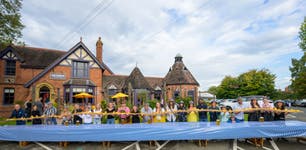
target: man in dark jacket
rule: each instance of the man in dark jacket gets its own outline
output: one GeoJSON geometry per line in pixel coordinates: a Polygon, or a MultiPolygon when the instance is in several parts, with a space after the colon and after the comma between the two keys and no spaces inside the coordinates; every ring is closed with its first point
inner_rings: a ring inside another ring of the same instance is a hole
{"type": "MultiPolygon", "coordinates": [[[[12,113],[10,117],[11,118],[24,118],[25,116],[25,112],[21,109],[19,104],[16,104],[12,113]]],[[[23,120],[17,120],[16,123],[16,125],[25,125],[26,122],[23,120]]]]}
{"type": "Polygon", "coordinates": [[[204,100],[200,99],[199,103],[197,107],[197,109],[199,109],[200,110],[199,113],[199,122],[207,122],[207,112],[205,111],[201,111],[201,110],[206,109],[207,109],[207,105],[205,104],[204,100]]]}

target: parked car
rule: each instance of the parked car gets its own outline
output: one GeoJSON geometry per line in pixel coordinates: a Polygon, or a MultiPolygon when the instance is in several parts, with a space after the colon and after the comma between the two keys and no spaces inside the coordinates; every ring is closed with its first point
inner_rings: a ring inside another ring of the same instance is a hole
{"type": "Polygon", "coordinates": [[[302,99],[304,100],[295,100],[292,104],[292,106],[299,106],[306,107],[306,99],[302,99]]]}
{"type": "Polygon", "coordinates": [[[304,99],[301,101],[301,105],[299,106],[306,107],[306,99],[304,99]]]}
{"type": "MultiPolygon", "coordinates": [[[[250,104],[252,98],[256,98],[260,106],[262,106],[263,102],[263,100],[265,96],[260,96],[256,95],[258,96],[245,96],[240,98],[243,100],[243,104],[248,107],[251,107],[250,104]]],[[[236,105],[237,101],[237,99],[227,99],[223,100],[220,104],[220,105],[227,106],[231,107],[232,108],[236,105]]],[[[272,100],[269,100],[270,105],[273,107],[274,107],[273,102],[272,100]]]]}
{"type": "Polygon", "coordinates": [[[224,101],[223,99],[221,103],[220,101],[220,105],[223,106],[228,106],[232,108],[233,108],[233,107],[237,101],[236,99],[224,99],[224,101]]]}

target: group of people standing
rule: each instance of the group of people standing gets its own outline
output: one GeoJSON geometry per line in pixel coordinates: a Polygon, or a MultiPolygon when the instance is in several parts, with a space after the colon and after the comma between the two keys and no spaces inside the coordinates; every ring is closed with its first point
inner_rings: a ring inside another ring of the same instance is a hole
{"type": "MultiPolygon", "coordinates": [[[[56,125],[57,123],[55,116],[57,113],[57,109],[54,107],[52,102],[47,103],[47,106],[44,108],[42,104],[38,100],[33,103],[27,102],[25,105],[25,110],[23,110],[19,104],[15,104],[14,109],[11,114],[10,118],[28,118],[32,117],[35,119],[32,119],[32,124],[35,125],[42,124],[44,121],[46,125],[47,124],[52,124],[56,125]],[[40,118],[41,116],[45,116],[45,119],[40,118]]],[[[23,120],[18,120],[16,121],[16,125],[22,125],[26,124],[26,121],[25,120],[31,121],[30,119],[27,119],[23,120]]]]}
{"type": "MultiPolygon", "coordinates": [[[[160,104],[162,103],[157,102],[154,108],[151,108],[147,102],[140,110],[135,104],[131,109],[123,102],[120,106],[116,107],[115,103],[109,102],[106,109],[102,110],[100,103],[93,107],[91,106],[86,106],[82,110],[78,104],[75,104],[73,110],[71,111],[66,107],[62,112],[60,117],[56,116],[57,110],[50,101],[44,110],[37,100],[33,105],[31,111],[23,111],[17,103],[10,118],[20,118],[29,117],[28,112],[33,117],[32,124],[57,124],[57,120],[61,120],[61,124],[101,124],[102,118],[102,113],[106,113],[106,124],[115,124],[115,118],[118,118],[121,124],[134,123],[138,123],[142,122],[145,123],[176,122],[207,122],[208,120],[212,122],[216,121],[225,122],[240,122],[244,121],[244,114],[248,113],[248,121],[259,121],[259,117],[263,117],[265,121],[281,120],[285,120],[286,113],[284,112],[273,111],[272,109],[285,110],[284,102],[280,101],[277,101],[275,107],[265,98],[261,106],[254,97],[251,101],[250,105],[246,105],[241,98],[237,98],[237,103],[233,108],[222,106],[219,107],[216,101],[211,101],[209,105],[201,99],[196,107],[193,101],[190,101],[187,107],[182,100],[177,105],[172,99],[165,105],[160,104]],[[249,109],[250,108],[268,108],[264,109],[249,109]],[[44,119],[35,117],[44,116],[44,119]],[[248,111],[244,111],[248,109],[248,111]]],[[[21,125],[25,124],[25,121],[17,119],[16,124],[21,125]]]]}

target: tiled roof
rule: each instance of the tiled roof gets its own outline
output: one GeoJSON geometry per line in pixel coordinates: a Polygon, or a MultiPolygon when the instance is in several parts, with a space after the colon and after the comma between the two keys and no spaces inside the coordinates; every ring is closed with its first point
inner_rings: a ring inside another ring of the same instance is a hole
{"type": "MultiPolygon", "coordinates": [[[[43,69],[50,65],[52,63],[57,59],[58,59],[62,56],[67,53],[67,51],[50,49],[34,47],[22,46],[12,46],[13,48],[23,60],[21,64],[21,67],[24,68],[43,69]]],[[[113,74],[112,70],[103,62],[100,64],[111,73],[113,74]]]]}
{"type": "Polygon", "coordinates": [[[137,67],[133,69],[133,70],[129,76],[123,75],[117,75],[103,76],[103,89],[107,89],[108,88],[112,85],[114,85],[117,89],[121,89],[128,88],[128,83],[131,83],[133,89],[147,89],[151,90],[156,88],[158,85],[161,89],[162,88],[163,82],[163,78],[157,77],[144,77],[139,68],[137,67]]]}
{"type": "Polygon", "coordinates": [[[146,80],[153,89],[155,89],[157,87],[163,88],[163,82],[164,78],[158,77],[145,77],[146,80]]]}
{"type": "Polygon", "coordinates": [[[113,85],[118,89],[123,89],[125,87],[125,83],[128,76],[120,75],[112,75],[108,76],[103,76],[102,78],[103,82],[102,80],[103,84],[103,89],[107,89],[109,86],[113,85]]]}
{"type": "Polygon", "coordinates": [[[165,77],[166,86],[167,85],[173,85],[186,84],[195,85],[199,85],[199,84],[196,80],[191,73],[184,64],[182,60],[182,56],[174,58],[176,59],[175,62],[165,77]]]}
{"type": "Polygon", "coordinates": [[[128,85],[130,82],[131,84],[134,90],[135,89],[152,89],[152,88],[147,81],[143,75],[138,67],[135,67],[129,76],[126,81],[126,85],[128,85]]]}
{"type": "Polygon", "coordinates": [[[31,85],[43,76],[49,71],[62,61],[67,57],[77,50],[77,49],[81,47],[86,51],[87,51],[88,55],[97,63],[100,68],[104,70],[105,69],[102,65],[90,51],[84,44],[82,41],[80,41],[67,52],[59,58],[54,61],[49,65],[41,72],[36,76],[25,84],[24,87],[29,87],[31,85]]]}
{"type": "Polygon", "coordinates": [[[57,59],[64,55],[66,53],[65,51],[46,49],[42,48],[38,48],[22,46],[13,46],[15,51],[22,57],[24,61],[21,63],[21,67],[26,68],[43,69],[52,63],[57,59]]]}

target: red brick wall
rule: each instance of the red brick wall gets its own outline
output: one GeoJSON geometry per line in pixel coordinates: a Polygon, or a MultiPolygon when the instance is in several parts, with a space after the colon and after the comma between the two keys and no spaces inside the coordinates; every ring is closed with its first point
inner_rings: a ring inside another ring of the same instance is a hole
{"type": "Polygon", "coordinates": [[[22,68],[20,67],[20,63],[18,60],[16,63],[16,69],[15,82],[13,83],[5,83],[4,81],[5,75],[4,77],[5,65],[5,60],[0,60],[0,117],[5,117],[9,116],[13,108],[13,105],[3,105],[4,94],[3,96],[4,87],[5,88],[13,88],[15,89],[14,102],[26,101],[26,99],[30,92],[28,88],[24,88],[24,84],[33,78],[43,70],[41,69],[32,69],[22,68]]]}
{"type": "MultiPolygon", "coordinates": [[[[38,85],[42,83],[47,83],[51,85],[52,85],[54,91],[52,92],[55,94],[53,98],[53,100],[56,100],[57,96],[57,89],[61,90],[60,91],[60,99],[64,100],[64,95],[63,91],[64,91],[63,83],[67,81],[71,78],[71,67],[69,66],[56,66],[33,84],[30,88],[34,87],[34,88],[38,85]],[[55,73],[59,73],[64,74],[66,79],[64,80],[58,80],[50,79],[50,74],[54,72],[55,73]]],[[[95,98],[97,102],[101,102],[102,98],[101,90],[102,84],[102,70],[99,68],[91,68],[89,74],[89,79],[97,86],[96,89],[96,96],[95,98]]],[[[50,93],[52,93],[51,90],[50,93]]]]}
{"type": "Polygon", "coordinates": [[[89,76],[91,81],[93,81],[96,85],[97,86],[96,89],[96,98],[95,98],[97,103],[101,103],[102,99],[103,101],[102,88],[102,69],[98,68],[93,68],[95,69],[91,69],[90,72],[89,76]]]}
{"type": "Polygon", "coordinates": [[[195,101],[197,104],[198,96],[198,86],[194,85],[168,85],[167,87],[166,85],[167,93],[167,99],[171,99],[173,98],[174,100],[173,94],[174,96],[174,92],[175,92],[177,88],[179,92],[180,91],[181,91],[181,95],[183,98],[187,97],[188,93],[189,90],[193,90],[195,91],[194,95],[195,93],[195,101]]]}

